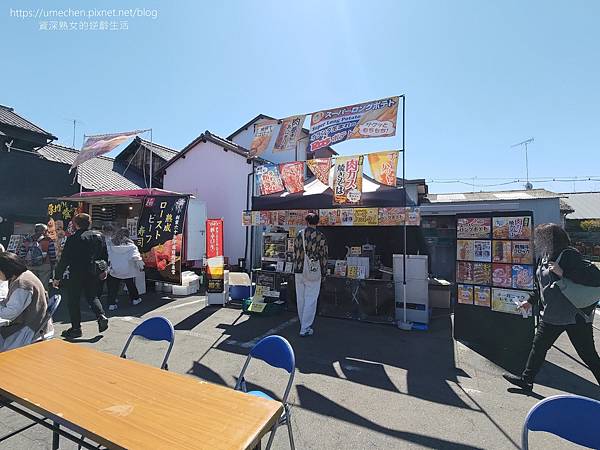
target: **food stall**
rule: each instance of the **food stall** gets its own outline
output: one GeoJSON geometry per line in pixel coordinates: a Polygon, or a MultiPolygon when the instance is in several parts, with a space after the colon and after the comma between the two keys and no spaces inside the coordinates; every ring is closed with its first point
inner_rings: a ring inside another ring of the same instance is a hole
{"type": "Polygon", "coordinates": [[[403,280],[394,279],[394,255],[400,255],[407,249],[407,255],[423,255],[425,248],[420,229],[420,215],[418,206],[410,199],[405,203],[402,189],[383,185],[365,176],[363,180],[361,203],[350,207],[333,206],[333,192],[317,179],[305,184],[303,192],[292,194],[287,193],[253,197],[252,210],[243,213],[243,223],[247,226],[257,227],[259,231],[256,244],[260,260],[253,261],[254,277],[258,290],[261,285],[265,285],[264,294],[265,301],[281,301],[284,295],[289,309],[295,310],[295,292],[293,270],[293,252],[294,240],[299,230],[305,227],[305,217],[308,212],[317,212],[320,217],[319,229],[327,238],[329,253],[326,278],[321,289],[318,305],[318,314],[327,316],[393,324],[397,319],[397,290],[395,285],[403,280]],[[406,222],[406,246],[403,227],[406,222]]]}

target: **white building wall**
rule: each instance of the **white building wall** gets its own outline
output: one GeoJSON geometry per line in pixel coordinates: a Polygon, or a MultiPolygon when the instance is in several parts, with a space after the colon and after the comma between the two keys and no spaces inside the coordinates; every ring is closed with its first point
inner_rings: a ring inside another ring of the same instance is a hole
{"type": "Polygon", "coordinates": [[[241,214],[246,208],[247,176],[252,170],[252,165],[247,163],[245,158],[231,151],[226,151],[221,147],[210,142],[201,142],[167,168],[164,178],[164,189],[182,193],[190,193],[199,199],[205,201],[208,218],[224,218],[224,253],[229,259],[230,264],[237,264],[237,259],[245,256],[246,228],[241,225],[241,214]]]}

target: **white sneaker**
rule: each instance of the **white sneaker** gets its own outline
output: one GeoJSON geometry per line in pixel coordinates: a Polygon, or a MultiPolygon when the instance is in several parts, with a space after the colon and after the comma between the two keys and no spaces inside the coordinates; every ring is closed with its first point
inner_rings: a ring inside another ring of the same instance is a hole
{"type": "Polygon", "coordinates": [[[132,301],[132,305],[135,306],[139,305],[142,301],[142,299],[141,298],[137,298],[132,301]]]}
{"type": "Polygon", "coordinates": [[[108,306],[108,310],[110,311],[114,311],[118,309],[118,305],[116,304],[112,304],[108,306]]]}

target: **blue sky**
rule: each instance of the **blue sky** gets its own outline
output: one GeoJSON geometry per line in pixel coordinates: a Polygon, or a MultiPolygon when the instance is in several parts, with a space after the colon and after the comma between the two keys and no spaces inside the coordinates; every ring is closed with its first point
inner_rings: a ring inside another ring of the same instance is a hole
{"type": "MultiPolygon", "coordinates": [[[[475,185],[490,185],[504,182],[485,178],[525,178],[524,154],[510,145],[534,136],[529,152],[530,178],[593,176],[599,181],[584,183],[533,183],[557,191],[600,190],[600,159],[598,155],[600,54],[599,2],[593,1],[357,1],[176,1],[49,1],[7,0],[0,10],[0,33],[3,61],[0,76],[0,104],[8,105],[59,137],[61,143],[72,144],[72,118],[80,120],[75,143],[80,147],[82,135],[153,127],[154,141],[180,149],[206,129],[225,136],[259,113],[280,117],[406,93],[407,177],[432,180],[476,178],[475,185]],[[40,21],[58,20],[96,22],[107,18],[21,19],[13,11],[32,8],[97,10],[140,8],[157,11],[157,18],[127,18],[127,31],[40,31],[40,21]]],[[[342,154],[364,153],[400,147],[401,139],[394,138],[347,141],[335,147],[342,154]]],[[[472,190],[467,184],[430,183],[431,192],[456,192],[472,190]]],[[[518,184],[502,186],[479,186],[475,189],[519,188],[518,184]]]]}

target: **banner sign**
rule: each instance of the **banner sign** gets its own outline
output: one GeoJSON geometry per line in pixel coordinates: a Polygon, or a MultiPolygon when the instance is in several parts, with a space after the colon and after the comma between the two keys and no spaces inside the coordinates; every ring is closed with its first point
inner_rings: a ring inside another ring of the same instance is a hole
{"type": "Polygon", "coordinates": [[[306,161],[308,167],[318,180],[322,183],[327,186],[329,185],[329,175],[331,167],[331,158],[317,158],[306,161]]]}
{"type": "Polygon", "coordinates": [[[73,217],[80,212],[78,202],[60,201],[49,203],[48,208],[48,220],[47,224],[48,228],[48,237],[55,242],[55,246],[57,254],[57,258],[59,258],[67,238],[76,232],[75,228],[72,222],[73,217]]]}
{"type": "Polygon", "coordinates": [[[279,165],[279,169],[280,175],[286,190],[291,194],[304,191],[304,162],[300,161],[293,162],[285,163],[279,165]]]}
{"type": "Polygon", "coordinates": [[[182,246],[184,226],[188,203],[188,196],[168,196],[151,196],[144,199],[143,206],[138,223],[138,246],[144,262],[147,278],[151,280],[182,285],[182,246]]]}
{"type": "Polygon", "coordinates": [[[278,152],[294,150],[301,134],[306,115],[290,116],[282,120],[281,126],[274,145],[273,152],[278,152]]]}
{"type": "Polygon", "coordinates": [[[316,112],[312,115],[309,142],[309,149],[313,152],[323,147],[329,146],[350,139],[395,136],[398,109],[399,97],[392,97],[375,101],[316,112]]]}
{"type": "Polygon", "coordinates": [[[254,137],[250,147],[249,156],[251,158],[256,157],[262,154],[267,148],[270,142],[272,135],[277,124],[277,120],[265,120],[255,124],[254,130],[254,137]]]}
{"type": "Polygon", "coordinates": [[[338,157],[335,161],[335,166],[333,191],[334,195],[333,200],[334,204],[354,204],[359,202],[361,198],[362,188],[363,156],[352,156],[350,157],[338,157]]]}
{"type": "Polygon", "coordinates": [[[219,293],[223,292],[224,286],[224,275],[223,226],[224,224],[223,219],[206,219],[206,240],[207,268],[208,282],[207,293],[219,293]]]}
{"type": "Polygon", "coordinates": [[[255,176],[259,195],[269,195],[275,193],[281,192],[285,190],[277,165],[273,164],[265,164],[255,168],[255,176]]]}
{"type": "Polygon", "coordinates": [[[399,151],[391,151],[389,152],[381,152],[370,154],[369,153],[368,158],[373,178],[380,183],[386,185],[395,187],[397,182],[397,170],[399,151]]]}
{"type": "Polygon", "coordinates": [[[143,130],[137,130],[128,132],[91,136],[87,137],[78,155],[72,165],[71,170],[84,162],[107,153],[112,150],[132,136],[135,136],[143,132],[143,130]]]}

